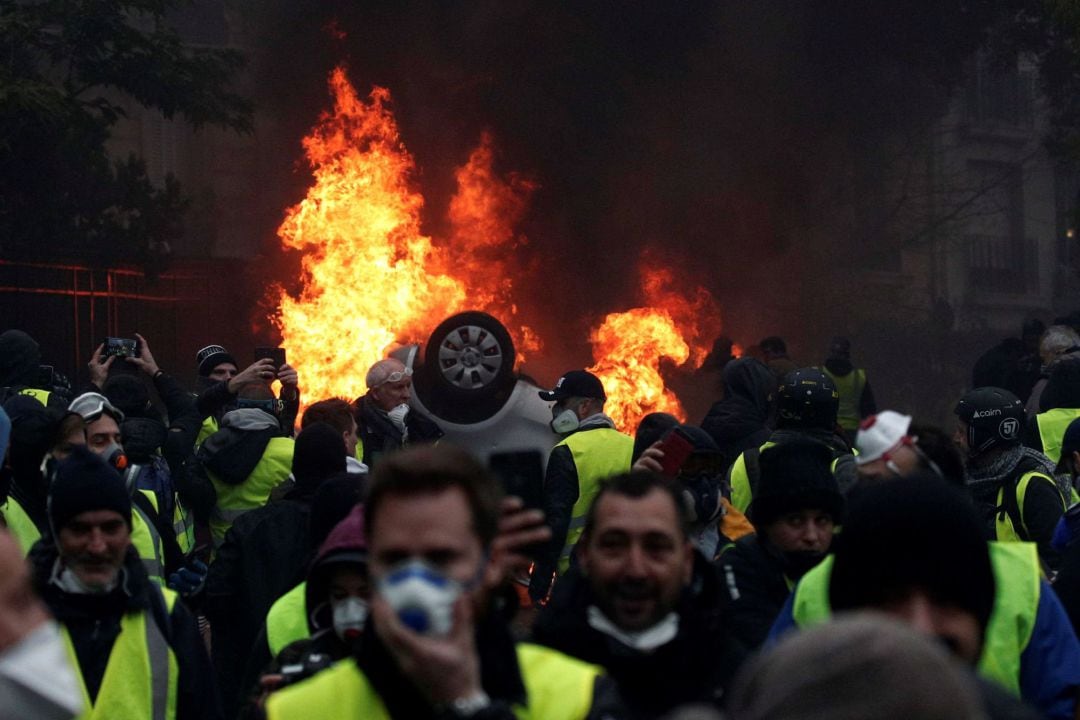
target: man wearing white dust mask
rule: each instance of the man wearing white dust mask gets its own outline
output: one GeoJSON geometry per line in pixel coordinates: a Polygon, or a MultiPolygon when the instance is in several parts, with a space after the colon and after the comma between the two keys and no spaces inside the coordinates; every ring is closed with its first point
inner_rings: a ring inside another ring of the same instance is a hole
{"type": "Polygon", "coordinates": [[[610,681],[596,668],[546,648],[514,641],[502,616],[493,606],[493,592],[503,574],[500,541],[500,490],[495,478],[462,449],[442,445],[407,449],[386,457],[375,469],[365,506],[370,571],[374,586],[369,617],[354,658],[344,660],[303,683],[274,693],[266,703],[270,720],[317,717],[321,718],[372,717],[416,718],[435,717],[484,719],[541,718],[548,720],[595,717],[594,699],[611,697],[610,681]]]}
{"type": "Polygon", "coordinates": [[[363,448],[362,462],[373,470],[380,456],[406,446],[437,441],[443,434],[441,430],[432,420],[410,408],[409,403],[412,396],[412,369],[393,358],[377,361],[366,374],[367,393],[354,401],[356,419],[360,441],[363,448]]]}

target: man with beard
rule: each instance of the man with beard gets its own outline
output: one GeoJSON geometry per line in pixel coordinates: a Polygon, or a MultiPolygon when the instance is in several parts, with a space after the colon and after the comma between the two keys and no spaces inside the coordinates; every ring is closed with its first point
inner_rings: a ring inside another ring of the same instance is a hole
{"type": "Polygon", "coordinates": [[[622,697],[635,717],[657,717],[680,705],[695,702],[718,705],[723,691],[745,652],[730,639],[728,618],[723,614],[722,587],[717,572],[693,546],[689,534],[689,517],[676,483],[656,474],[639,471],[610,478],[601,488],[586,516],[585,528],[576,550],[579,562],[560,579],[533,630],[534,641],[604,667],[618,685],[622,697]]]}
{"type": "Polygon", "coordinates": [[[83,448],[75,448],[60,465],[49,491],[48,520],[53,532],[51,541],[37,544],[31,555],[35,587],[61,627],[61,632],[92,718],[173,718],[180,720],[223,718],[210,665],[196,621],[175,593],[151,583],[132,545],[132,499],[121,476],[98,455],[83,448]]]}
{"type": "Polygon", "coordinates": [[[721,556],[720,563],[723,569],[729,601],[728,615],[734,635],[749,649],[762,646],[793,585],[829,551],[835,528],[842,520],[844,501],[830,468],[831,454],[826,446],[810,441],[796,441],[768,449],[760,456],[761,474],[757,493],[747,513],[757,532],[740,539],[721,556]]]}

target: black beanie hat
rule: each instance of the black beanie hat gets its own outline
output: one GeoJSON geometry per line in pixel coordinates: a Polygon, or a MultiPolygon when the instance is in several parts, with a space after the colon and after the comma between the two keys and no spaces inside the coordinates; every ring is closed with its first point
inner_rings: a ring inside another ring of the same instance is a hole
{"type": "Polygon", "coordinates": [[[779,444],[762,451],[759,456],[760,476],[746,515],[758,529],[787,513],[807,509],[818,509],[829,513],[836,524],[843,522],[844,500],[831,469],[833,454],[831,449],[821,443],[807,440],[797,440],[779,444]]]}
{"type": "Polygon", "coordinates": [[[219,345],[210,345],[203,348],[197,352],[196,359],[198,374],[203,377],[208,377],[209,375],[217,365],[227,362],[239,367],[234,358],[225,348],[219,345]]]}
{"type": "Polygon", "coordinates": [[[316,422],[303,429],[296,438],[292,464],[292,471],[298,489],[314,490],[323,480],[346,469],[346,449],[341,432],[324,422],[316,422]]]}
{"type": "Polygon", "coordinates": [[[972,612],[982,628],[986,627],[994,604],[995,584],[984,527],[968,495],[935,477],[922,475],[868,486],[853,497],[847,520],[834,542],[835,558],[830,580],[830,601],[834,611],[882,606],[892,601],[904,599],[912,588],[920,588],[938,603],[972,612]]]}
{"type": "Polygon", "coordinates": [[[131,527],[131,500],[123,478],[98,455],[82,446],[73,447],[68,458],[59,463],[56,475],[50,487],[48,501],[48,517],[53,530],[57,532],[80,513],[98,510],[112,510],[122,515],[129,528],[131,527]]]}
{"type": "Polygon", "coordinates": [[[38,343],[26,333],[20,330],[8,330],[0,334],[0,386],[10,386],[14,387],[34,384],[37,377],[41,357],[38,343]]]}

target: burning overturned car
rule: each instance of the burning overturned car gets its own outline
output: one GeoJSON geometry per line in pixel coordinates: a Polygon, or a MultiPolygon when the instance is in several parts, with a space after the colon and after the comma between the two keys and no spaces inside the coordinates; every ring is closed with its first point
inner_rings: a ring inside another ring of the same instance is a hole
{"type": "Polygon", "coordinates": [[[425,345],[413,344],[396,349],[391,355],[413,371],[413,392],[410,405],[436,422],[445,434],[447,440],[468,449],[484,461],[537,452],[543,459],[559,439],[548,426],[551,419],[550,404],[539,397],[539,388],[532,379],[514,373],[516,354],[512,338],[507,330],[497,319],[483,312],[469,311],[451,316],[438,325],[425,345]]]}

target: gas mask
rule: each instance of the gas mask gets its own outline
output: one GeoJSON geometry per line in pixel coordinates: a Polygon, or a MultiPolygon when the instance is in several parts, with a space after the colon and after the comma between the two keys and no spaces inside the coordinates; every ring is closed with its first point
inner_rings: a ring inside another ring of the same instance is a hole
{"type": "Polygon", "coordinates": [[[48,621],[0,654],[0,697],[5,698],[3,717],[10,720],[31,720],[39,718],[70,717],[84,710],[83,698],[78,679],[73,671],[57,623],[48,621]]]}
{"type": "Polygon", "coordinates": [[[130,464],[124,450],[119,444],[112,442],[103,450],[99,453],[108,465],[123,474],[130,464]]]}
{"type": "Polygon", "coordinates": [[[565,435],[570,433],[578,429],[580,422],[576,411],[570,408],[563,408],[560,412],[557,408],[561,407],[557,403],[552,409],[553,418],[550,423],[550,427],[556,434],[565,435]]]}
{"type": "Polygon", "coordinates": [[[368,602],[362,599],[350,596],[337,601],[331,601],[333,620],[333,625],[335,632],[340,639],[346,642],[351,642],[360,636],[363,632],[368,614],[368,602]]]}
{"type": "Polygon", "coordinates": [[[453,626],[453,606],[464,590],[462,584],[449,578],[438,569],[420,559],[412,558],[394,567],[377,582],[377,590],[394,611],[405,626],[422,635],[446,636],[453,626]]]}
{"type": "Polygon", "coordinates": [[[401,403],[386,413],[391,422],[403,435],[407,433],[407,429],[405,424],[410,408],[406,403],[401,403]]]}

